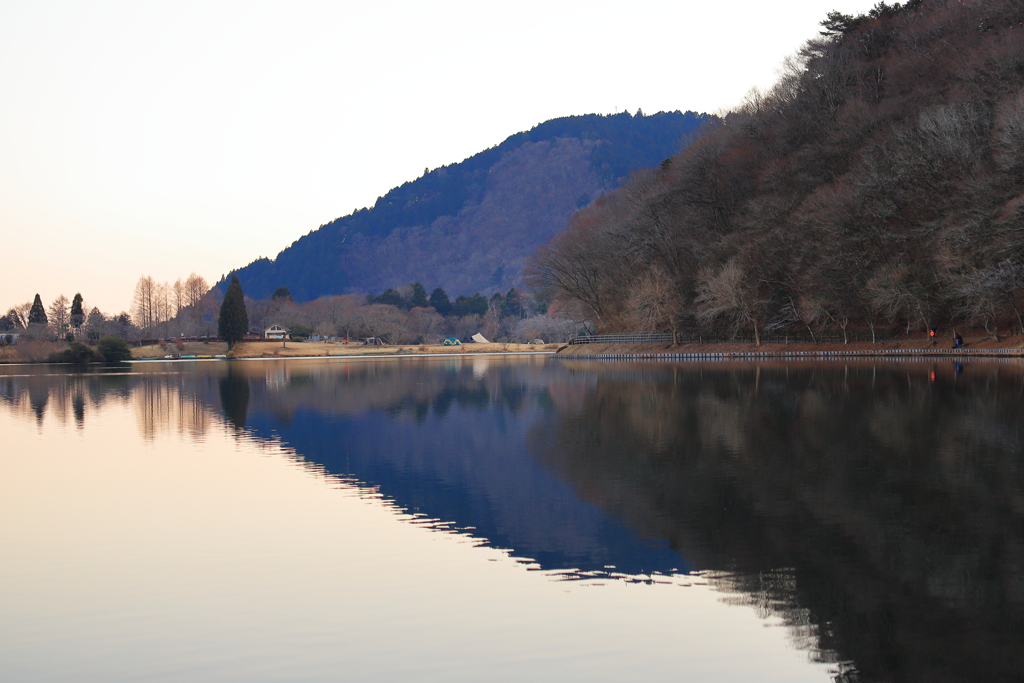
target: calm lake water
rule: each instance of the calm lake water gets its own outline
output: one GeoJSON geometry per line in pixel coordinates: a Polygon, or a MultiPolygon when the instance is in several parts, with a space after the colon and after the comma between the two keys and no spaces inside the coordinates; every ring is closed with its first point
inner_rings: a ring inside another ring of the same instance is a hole
{"type": "Polygon", "coordinates": [[[481,357],[155,363],[74,372],[55,366],[0,366],[0,679],[4,681],[709,681],[1020,681],[1024,672],[1024,370],[1019,362],[626,363],[481,357]]]}

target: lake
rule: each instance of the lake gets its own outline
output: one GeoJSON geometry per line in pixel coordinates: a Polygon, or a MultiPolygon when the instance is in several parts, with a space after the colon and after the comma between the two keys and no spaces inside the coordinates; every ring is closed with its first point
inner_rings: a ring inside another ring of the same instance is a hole
{"type": "Polygon", "coordinates": [[[624,362],[496,356],[475,357],[150,363],[74,370],[59,366],[0,366],[0,681],[76,681],[763,681],[1020,681],[1024,665],[1024,367],[1020,361],[624,362]]]}

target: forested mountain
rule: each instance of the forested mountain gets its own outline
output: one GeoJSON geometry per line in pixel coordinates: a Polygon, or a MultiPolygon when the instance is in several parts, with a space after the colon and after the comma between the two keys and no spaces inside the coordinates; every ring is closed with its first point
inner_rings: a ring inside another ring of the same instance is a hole
{"type": "Polygon", "coordinates": [[[820,35],[808,41],[771,91],[751,95],[743,106],[660,168],[634,175],[628,183],[573,215],[569,226],[536,254],[528,280],[553,292],[564,308],[606,330],[694,327],[727,331],[757,338],[773,330],[871,330],[883,327],[919,334],[934,326],[976,326],[992,332],[1020,330],[1024,291],[1024,7],[1022,0],[912,0],[903,5],[880,3],[865,16],[829,13],[820,35]]]}
{"type": "Polygon", "coordinates": [[[454,294],[505,290],[520,283],[522,262],[563,227],[573,211],[620,184],[634,170],[655,165],[679,151],[684,142],[708,117],[694,113],[664,112],[648,116],[636,114],[574,116],[550,120],[459,163],[435,169],[381,196],[374,206],[337,219],[299,239],[273,259],[261,258],[236,272],[248,297],[266,299],[279,287],[286,286],[297,302],[348,292],[374,293],[418,281],[430,288],[441,287],[454,294]]]}

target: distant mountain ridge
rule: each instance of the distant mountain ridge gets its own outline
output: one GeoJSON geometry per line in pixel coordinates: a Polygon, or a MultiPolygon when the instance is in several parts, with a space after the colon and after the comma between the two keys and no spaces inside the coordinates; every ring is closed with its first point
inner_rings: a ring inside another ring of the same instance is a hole
{"type": "Polygon", "coordinates": [[[655,166],[678,152],[708,116],[691,112],[660,112],[651,116],[635,114],[571,116],[550,120],[456,164],[437,168],[388,192],[373,205],[332,221],[295,241],[274,259],[262,258],[230,273],[217,286],[222,289],[233,274],[237,274],[248,297],[269,298],[277,287],[287,286],[297,302],[348,292],[374,293],[418,281],[430,288],[439,286],[454,294],[487,293],[520,285],[523,261],[561,229],[574,211],[621,184],[634,170],[655,166]]]}

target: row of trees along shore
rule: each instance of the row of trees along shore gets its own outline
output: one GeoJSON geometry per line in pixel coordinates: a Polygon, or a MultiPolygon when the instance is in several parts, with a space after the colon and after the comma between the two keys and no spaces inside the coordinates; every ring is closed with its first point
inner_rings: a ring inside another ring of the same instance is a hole
{"type": "Polygon", "coordinates": [[[62,294],[45,307],[38,293],[31,301],[11,307],[6,314],[0,317],[0,341],[13,341],[13,335],[42,340],[73,340],[78,339],[94,341],[109,335],[126,338],[132,327],[129,314],[125,312],[115,315],[105,315],[94,306],[90,311],[81,294],[77,292],[70,301],[62,294]]]}
{"type": "Polygon", "coordinates": [[[740,108],[709,123],[690,145],[656,169],[635,173],[625,185],[572,215],[568,228],[534,254],[526,280],[579,319],[589,320],[598,331],[679,330],[761,339],[765,334],[874,338],[878,332],[921,335],[930,329],[984,328],[992,335],[1021,332],[1024,275],[1024,4],[1017,0],[912,0],[904,5],[880,3],[866,15],[828,14],[821,32],[785,63],[779,80],[768,92],[752,91],[740,108]]]}
{"type": "Polygon", "coordinates": [[[286,287],[279,287],[270,299],[256,300],[244,297],[249,329],[260,331],[276,323],[289,328],[293,335],[342,338],[352,340],[364,337],[376,337],[393,344],[434,343],[439,338],[451,336],[465,338],[480,332],[490,341],[500,342],[565,341],[578,330],[575,321],[556,314],[547,315],[548,307],[544,300],[513,288],[503,293],[498,291],[489,297],[479,294],[457,296],[453,302],[443,288],[436,288],[428,295],[424,286],[417,282],[398,289],[389,289],[378,295],[355,295],[327,296],[303,303],[295,302],[286,287]]]}
{"type": "MultiPolygon", "coordinates": [[[[243,307],[239,313],[236,301],[227,306],[228,294],[209,288],[204,278],[194,274],[171,285],[156,283],[151,276],[139,277],[131,311],[109,316],[94,308],[88,314],[80,293],[70,302],[62,295],[46,308],[37,294],[32,302],[12,307],[7,315],[0,317],[0,332],[44,340],[77,340],[93,342],[110,335],[133,341],[173,337],[219,337],[234,342],[279,323],[291,330],[294,336],[353,339],[376,337],[390,343],[433,343],[437,338],[449,336],[468,337],[479,332],[493,342],[565,341],[578,330],[574,321],[557,315],[548,316],[546,301],[512,288],[505,293],[460,295],[453,302],[443,288],[436,288],[428,295],[421,283],[412,283],[400,289],[389,289],[378,295],[327,296],[305,303],[294,302],[287,287],[280,287],[270,299],[255,300],[236,292],[243,307]]],[[[234,276],[228,290],[236,285],[234,276]]]]}
{"type": "Polygon", "coordinates": [[[216,330],[216,317],[220,302],[218,292],[211,290],[205,279],[193,272],[184,280],[179,279],[172,284],[158,283],[150,276],[141,276],[136,286],[131,310],[113,314],[105,314],[96,307],[89,308],[79,292],[70,301],[62,293],[48,306],[44,306],[38,293],[31,301],[11,307],[5,316],[0,316],[0,335],[17,335],[41,340],[94,341],[106,336],[135,340],[147,337],[178,335],[195,336],[213,336],[216,330]]]}

